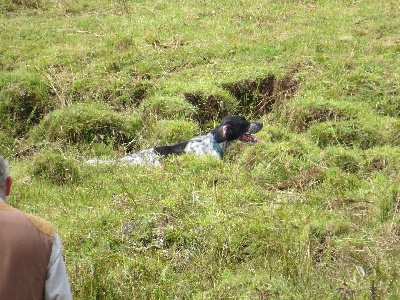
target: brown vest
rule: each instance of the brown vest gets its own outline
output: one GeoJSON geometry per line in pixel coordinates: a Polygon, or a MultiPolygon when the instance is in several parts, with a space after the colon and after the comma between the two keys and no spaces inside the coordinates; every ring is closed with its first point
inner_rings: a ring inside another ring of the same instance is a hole
{"type": "Polygon", "coordinates": [[[47,272],[47,268],[52,250],[54,231],[52,224],[40,218],[27,214],[4,203],[0,202],[0,299],[21,300],[42,300],[44,296],[44,288],[47,272]]]}

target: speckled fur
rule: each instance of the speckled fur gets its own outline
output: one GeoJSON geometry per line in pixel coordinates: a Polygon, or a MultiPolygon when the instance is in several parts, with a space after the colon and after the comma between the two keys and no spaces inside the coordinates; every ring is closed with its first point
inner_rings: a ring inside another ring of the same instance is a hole
{"type": "Polygon", "coordinates": [[[198,155],[210,155],[220,159],[222,159],[222,155],[245,133],[256,133],[263,127],[261,122],[250,122],[240,116],[231,116],[223,119],[220,125],[207,134],[195,137],[188,141],[168,146],[161,146],[129,154],[117,160],[106,160],[92,159],[86,162],[93,164],[96,163],[123,163],[133,165],[153,165],[160,166],[161,164],[160,158],[173,154],[178,155],[185,153],[192,153],[198,155]]]}

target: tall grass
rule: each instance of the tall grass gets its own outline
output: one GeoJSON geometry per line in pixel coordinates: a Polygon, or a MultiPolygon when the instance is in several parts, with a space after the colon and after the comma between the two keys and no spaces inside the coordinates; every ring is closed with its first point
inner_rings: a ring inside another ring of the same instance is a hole
{"type": "Polygon", "coordinates": [[[209,1],[65,1],[7,0],[0,4],[1,43],[0,82],[0,151],[10,159],[14,183],[11,205],[53,221],[63,241],[66,263],[75,299],[397,299],[399,295],[399,203],[400,199],[399,110],[399,7],[396,1],[209,1]],[[105,165],[88,165],[83,161],[94,156],[113,158],[142,148],[181,141],[210,130],[224,115],[238,113],[264,121],[260,144],[249,146],[239,143],[220,161],[207,157],[184,156],[166,159],[161,167],[105,165]]]}

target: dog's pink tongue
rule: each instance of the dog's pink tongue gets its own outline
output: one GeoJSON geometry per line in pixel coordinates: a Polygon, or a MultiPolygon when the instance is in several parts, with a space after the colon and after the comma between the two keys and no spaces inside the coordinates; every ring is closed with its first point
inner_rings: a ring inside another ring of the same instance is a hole
{"type": "Polygon", "coordinates": [[[259,141],[261,140],[257,137],[253,135],[249,134],[245,134],[241,136],[240,140],[244,141],[245,142],[249,142],[254,143],[259,141]]]}

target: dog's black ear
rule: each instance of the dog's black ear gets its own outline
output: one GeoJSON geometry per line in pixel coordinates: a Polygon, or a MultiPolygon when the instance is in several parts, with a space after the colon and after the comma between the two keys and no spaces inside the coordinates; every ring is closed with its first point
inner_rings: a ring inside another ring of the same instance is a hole
{"type": "Polygon", "coordinates": [[[226,140],[231,141],[237,140],[246,130],[243,130],[240,125],[239,127],[237,124],[228,124],[230,125],[226,125],[225,136],[226,140]]]}
{"type": "Polygon", "coordinates": [[[213,135],[214,139],[217,143],[221,143],[226,141],[227,139],[227,135],[226,135],[229,130],[229,124],[224,124],[226,125],[220,125],[212,130],[211,133],[213,135]]]}
{"type": "Polygon", "coordinates": [[[229,124],[225,124],[227,125],[223,125],[222,128],[222,132],[223,136],[225,136],[226,138],[228,131],[229,133],[229,131],[231,127],[231,125],[229,124]]]}

